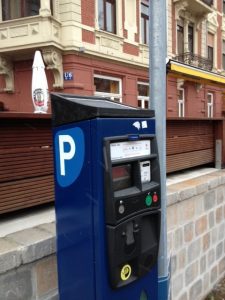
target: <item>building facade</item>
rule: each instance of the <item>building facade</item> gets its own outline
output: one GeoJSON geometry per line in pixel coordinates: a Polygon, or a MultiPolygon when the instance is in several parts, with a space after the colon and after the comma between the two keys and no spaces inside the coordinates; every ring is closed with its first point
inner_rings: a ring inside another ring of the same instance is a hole
{"type": "MultiPolygon", "coordinates": [[[[143,108],[148,108],[149,96],[148,70],[149,60],[149,27],[148,0],[38,0],[26,1],[0,0],[0,110],[12,112],[33,112],[31,92],[32,63],[35,50],[41,50],[45,63],[49,86],[49,90],[84,95],[92,95],[105,96],[113,100],[143,108]]],[[[206,126],[202,125],[203,132],[209,129],[210,143],[209,159],[201,163],[208,163],[214,161],[215,157],[214,141],[221,141],[222,164],[225,159],[225,148],[222,142],[225,138],[223,121],[225,112],[225,96],[224,92],[225,82],[225,27],[224,0],[167,0],[167,21],[168,39],[167,50],[169,61],[167,68],[168,72],[167,81],[167,120],[176,120],[176,127],[180,125],[179,120],[199,120],[207,122],[206,126]]],[[[181,164],[176,170],[183,168],[185,164],[181,164]]],[[[187,129],[191,125],[186,121],[187,129]]],[[[173,144],[169,141],[168,149],[173,144]]],[[[194,162],[191,166],[198,164],[194,162]]],[[[199,151],[198,155],[203,156],[199,151]]]]}
{"type": "Polygon", "coordinates": [[[148,34],[148,4],[145,0],[142,4],[135,0],[123,1],[62,1],[43,1],[30,1],[30,6],[26,7],[26,1],[21,1],[17,8],[14,1],[1,1],[0,46],[1,61],[0,66],[1,79],[0,88],[1,92],[0,97],[4,110],[23,111],[32,111],[30,87],[31,83],[32,61],[36,49],[41,49],[46,66],[50,91],[59,91],[78,94],[108,96],[112,99],[136,106],[138,104],[147,107],[148,85],[148,48],[147,44],[148,34]],[[142,34],[141,30],[141,23],[145,27],[142,34]]]}

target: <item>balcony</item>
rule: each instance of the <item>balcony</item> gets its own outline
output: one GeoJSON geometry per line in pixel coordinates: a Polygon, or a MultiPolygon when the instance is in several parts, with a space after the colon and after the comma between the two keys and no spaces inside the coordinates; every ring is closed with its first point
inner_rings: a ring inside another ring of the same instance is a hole
{"type": "Polygon", "coordinates": [[[0,53],[9,54],[13,57],[13,53],[17,54],[17,51],[22,50],[36,48],[48,45],[58,46],[61,41],[61,26],[59,22],[51,16],[45,17],[39,15],[35,16],[22,18],[1,22],[0,23],[0,53]]]}
{"type": "Polygon", "coordinates": [[[184,1],[180,0],[173,0],[173,2],[179,11],[180,9],[183,10],[190,12],[193,15],[197,17],[202,17],[214,11],[212,7],[213,3],[213,0],[188,0],[184,1]]]}
{"type": "Polygon", "coordinates": [[[208,71],[212,71],[213,66],[213,62],[210,59],[199,56],[189,52],[187,52],[182,54],[181,54],[175,57],[174,56],[174,60],[181,62],[187,65],[195,67],[208,71]]]}

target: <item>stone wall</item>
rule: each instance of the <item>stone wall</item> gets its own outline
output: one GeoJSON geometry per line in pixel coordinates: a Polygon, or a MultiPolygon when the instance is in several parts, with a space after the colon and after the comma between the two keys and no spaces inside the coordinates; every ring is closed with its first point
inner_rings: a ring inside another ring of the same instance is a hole
{"type": "Polygon", "coordinates": [[[55,223],[49,223],[33,228],[17,232],[6,236],[0,239],[0,300],[54,300],[58,299],[57,282],[57,274],[55,252],[55,223]]]}
{"type": "Polygon", "coordinates": [[[225,274],[225,178],[225,172],[221,171],[217,171],[200,177],[168,186],[168,208],[167,212],[168,232],[168,250],[171,256],[171,284],[172,300],[195,300],[202,299],[225,274]]]}
{"type": "MultiPolygon", "coordinates": [[[[171,256],[171,288],[172,300],[201,300],[225,274],[225,171],[217,171],[206,175],[174,184],[168,185],[168,252],[171,256]]],[[[55,253],[55,223],[50,223],[10,234],[0,239],[0,300],[54,300],[58,299],[57,281],[57,273],[55,253]]]]}

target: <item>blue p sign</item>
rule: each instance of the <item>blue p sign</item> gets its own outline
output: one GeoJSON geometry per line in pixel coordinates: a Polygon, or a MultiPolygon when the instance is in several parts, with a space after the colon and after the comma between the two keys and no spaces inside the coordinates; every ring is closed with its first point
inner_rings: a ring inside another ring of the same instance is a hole
{"type": "Polygon", "coordinates": [[[65,187],[70,185],[76,180],[80,173],[84,162],[84,154],[85,150],[84,141],[84,136],[83,132],[79,127],[75,127],[75,128],[58,131],[55,136],[55,142],[56,164],[56,177],[58,182],[60,186],[65,187]]]}

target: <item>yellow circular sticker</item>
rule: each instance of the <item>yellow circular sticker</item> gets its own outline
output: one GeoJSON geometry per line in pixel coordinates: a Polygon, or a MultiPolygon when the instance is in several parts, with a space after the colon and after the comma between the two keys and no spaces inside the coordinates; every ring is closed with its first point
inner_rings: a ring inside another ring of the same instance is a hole
{"type": "Polygon", "coordinates": [[[127,264],[123,266],[121,270],[121,279],[124,281],[128,280],[130,278],[132,270],[130,265],[128,264],[127,264]]]}

